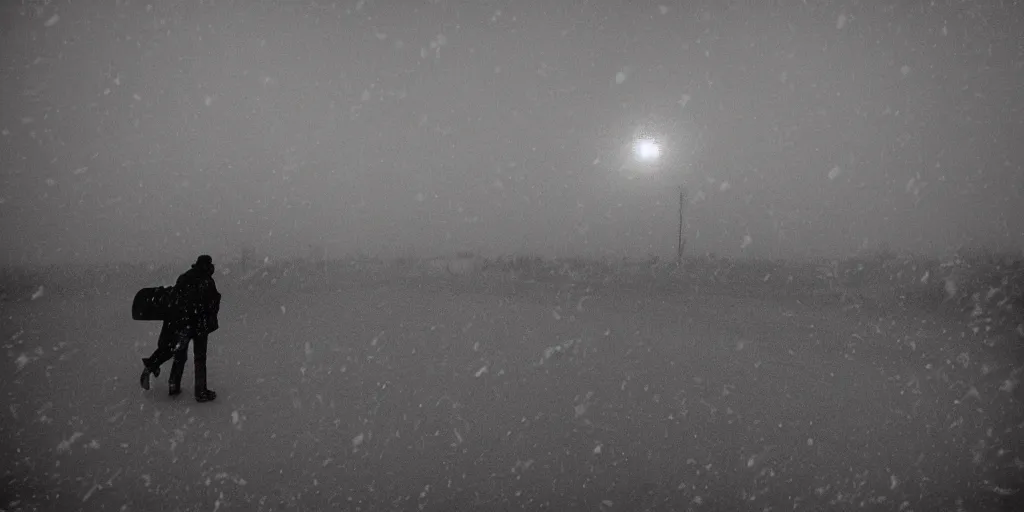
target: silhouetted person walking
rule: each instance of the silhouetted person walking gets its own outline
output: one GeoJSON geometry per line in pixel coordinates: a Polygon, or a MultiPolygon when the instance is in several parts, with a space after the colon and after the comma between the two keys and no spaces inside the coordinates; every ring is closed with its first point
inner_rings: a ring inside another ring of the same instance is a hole
{"type": "Polygon", "coordinates": [[[194,342],[193,347],[195,378],[195,399],[201,403],[216,399],[216,393],[207,388],[206,362],[208,334],[218,329],[217,315],[221,296],[216,287],[213,277],[215,268],[211,256],[201,255],[189,270],[179,276],[174,287],[168,316],[163,323],[156,351],[148,358],[143,358],[144,368],[140,380],[141,386],[148,391],[150,387],[150,374],[159,377],[161,364],[174,358],[169,379],[169,394],[173,396],[180,394],[182,377],[188,357],[188,348],[190,341],[194,342]]]}

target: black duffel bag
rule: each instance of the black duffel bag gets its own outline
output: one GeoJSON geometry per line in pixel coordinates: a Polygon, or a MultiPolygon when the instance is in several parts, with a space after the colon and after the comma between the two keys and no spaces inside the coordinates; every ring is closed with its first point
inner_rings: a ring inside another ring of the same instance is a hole
{"type": "Polygon", "coordinates": [[[172,286],[163,286],[161,287],[154,287],[144,288],[138,291],[134,298],[132,306],[132,318],[135,320],[146,321],[164,321],[168,315],[170,309],[173,290],[172,286]]]}

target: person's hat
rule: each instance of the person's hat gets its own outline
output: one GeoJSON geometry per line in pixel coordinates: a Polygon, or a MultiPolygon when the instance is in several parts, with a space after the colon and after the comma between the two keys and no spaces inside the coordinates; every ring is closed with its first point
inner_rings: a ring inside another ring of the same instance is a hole
{"type": "Polygon", "coordinates": [[[205,269],[213,269],[213,261],[211,256],[203,254],[199,256],[192,268],[205,269]]]}

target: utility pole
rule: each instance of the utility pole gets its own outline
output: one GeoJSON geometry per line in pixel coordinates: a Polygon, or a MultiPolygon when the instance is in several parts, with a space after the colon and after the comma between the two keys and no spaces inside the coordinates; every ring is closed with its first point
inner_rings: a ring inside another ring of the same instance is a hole
{"type": "Polygon", "coordinates": [[[686,187],[681,185],[679,188],[679,217],[678,232],[677,255],[677,267],[682,265],[683,252],[685,247],[684,232],[684,206],[686,202],[686,187]]]}

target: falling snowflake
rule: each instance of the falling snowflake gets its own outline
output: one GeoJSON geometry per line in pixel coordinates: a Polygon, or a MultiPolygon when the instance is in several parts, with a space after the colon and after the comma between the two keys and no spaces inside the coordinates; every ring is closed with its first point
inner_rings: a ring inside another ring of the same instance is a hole
{"type": "Polygon", "coordinates": [[[970,355],[966,352],[962,352],[956,357],[956,361],[961,364],[965,368],[969,367],[970,362],[970,355]]]}
{"type": "Polygon", "coordinates": [[[753,243],[753,238],[749,235],[744,235],[741,245],[741,249],[745,249],[753,243]]]}
{"type": "Polygon", "coordinates": [[[69,439],[61,441],[57,447],[57,452],[60,453],[69,451],[72,444],[85,434],[81,432],[74,432],[69,439]]]}
{"type": "Polygon", "coordinates": [[[60,19],[59,15],[55,14],[49,18],[44,24],[44,26],[48,28],[53,26],[57,24],[60,20],[60,19]]]}
{"type": "Polygon", "coordinates": [[[903,76],[907,76],[911,71],[911,67],[908,65],[903,65],[900,69],[901,73],[903,76]]]}
{"type": "Polygon", "coordinates": [[[842,172],[841,168],[837,165],[836,165],[829,171],[828,176],[829,180],[833,180],[837,178],[842,172]]]}
{"type": "Polygon", "coordinates": [[[944,289],[947,295],[947,299],[952,299],[957,295],[958,291],[958,286],[955,280],[951,278],[946,278],[944,284],[944,289]]]}
{"type": "Polygon", "coordinates": [[[620,85],[625,82],[625,81],[627,77],[626,73],[622,71],[621,71],[616,74],[615,79],[616,84],[620,85]]]}
{"type": "Polygon", "coordinates": [[[916,196],[926,187],[926,183],[920,180],[919,177],[911,177],[908,181],[905,187],[905,191],[916,196]]]}
{"type": "Polygon", "coordinates": [[[360,433],[352,439],[353,450],[354,449],[356,449],[363,443],[364,439],[364,434],[360,433]]]}
{"type": "Polygon", "coordinates": [[[838,29],[843,29],[846,24],[848,19],[845,13],[838,15],[838,17],[836,27],[838,29]]]}
{"type": "Polygon", "coordinates": [[[15,363],[18,371],[21,371],[31,360],[26,354],[22,353],[19,357],[15,359],[15,363]]]}

